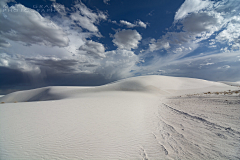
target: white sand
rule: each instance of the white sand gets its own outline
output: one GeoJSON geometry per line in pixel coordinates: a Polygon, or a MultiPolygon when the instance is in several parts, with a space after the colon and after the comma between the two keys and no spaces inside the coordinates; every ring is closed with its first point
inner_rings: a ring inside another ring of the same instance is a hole
{"type": "Polygon", "coordinates": [[[234,82],[227,82],[223,81],[222,83],[234,86],[240,86],[240,81],[234,82]]]}
{"type": "Polygon", "coordinates": [[[97,87],[47,87],[33,90],[17,92],[10,94],[0,98],[0,102],[6,102],[0,105],[0,160],[12,160],[29,159],[33,160],[46,159],[240,159],[240,129],[239,125],[240,105],[240,98],[238,93],[230,95],[203,94],[203,92],[217,92],[231,90],[239,90],[239,87],[230,86],[222,83],[206,81],[197,79],[159,76],[147,76],[143,77],[137,77],[119,81],[115,83],[97,87]],[[202,93],[198,95],[193,95],[197,93],[202,93]]]}

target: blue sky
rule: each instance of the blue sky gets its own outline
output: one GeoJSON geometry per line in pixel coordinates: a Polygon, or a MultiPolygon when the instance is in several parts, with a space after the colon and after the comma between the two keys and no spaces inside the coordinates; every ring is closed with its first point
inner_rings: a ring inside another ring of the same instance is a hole
{"type": "Polygon", "coordinates": [[[240,1],[236,0],[161,0],[87,0],[77,1],[55,0],[38,0],[34,1],[28,0],[1,0],[0,6],[0,93],[4,94],[16,90],[51,85],[99,85],[128,77],[144,75],[160,75],[189,77],[217,81],[240,81],[240,1]]]}

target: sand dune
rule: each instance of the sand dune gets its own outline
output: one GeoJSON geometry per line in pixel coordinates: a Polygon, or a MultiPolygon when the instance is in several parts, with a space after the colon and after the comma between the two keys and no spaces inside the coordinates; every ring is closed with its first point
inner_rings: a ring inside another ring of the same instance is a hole
{"type": "Polygon", "coordinates": [[[114,91],[127,91],[147,93],[152,93],[164,96],[173,95],[178,95],[211,91],[223,91],[229,89],[233,90],[237,88],[236,87],[225,84],[218,82],[214,82],[198,79],[178,77],[158,76],[143,76],[141,77],[135,77],[118,81],[113,83],[101,86],[95,87],[69,87],[57,86],[47,87],[25,91],[15,92],[0,98],[0,102],[10,103],[17,102],[23,102],[55,100],[65,99],[72,98],[76,98],[92,94],[114,91]]]}
{"type": "Polygon", "coordinates": [[[233,86],[240,86],[240,81],[234,82],[227,82],[223,81],[222,83],[233,86]]]}
{"type": "Polygon", "coordinates": [[[29,159],[35,160],[44,159],[240,159],[240,142],[239,138],[240,134],[239,120],[240,110],[239,105],[240,103],[239,92],[234,92],[228,95],[214,93],[218,92],[232,90],[239,90],[239,87],[229,85],[221,83],[189,78],[172,77],[162,76],[145,76],[141,77],[136,77],[97,87],[47,87],[31,90],[12,93],[6,96],[0,97],[0,102],[4,102],[0,107],[0,160],[12,159],[10,160],[29,159]]]}

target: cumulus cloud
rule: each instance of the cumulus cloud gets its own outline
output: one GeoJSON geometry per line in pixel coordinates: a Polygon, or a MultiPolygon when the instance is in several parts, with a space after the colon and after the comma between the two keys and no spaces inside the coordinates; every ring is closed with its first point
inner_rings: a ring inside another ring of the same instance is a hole
{"type": "Polygon", "coordinates": [[[131,50],[132,49],[136,49],[138,46],[139,42],[142,38],[142,36],[135,30],[126,30],[124,29],[120,31],[115,34],[114,37],[113,42],[118,48],[123,49],[131,50]]]}
{"type": "Polygon", "coordinates": [[[157,41],[154,39],[152,39],[150,44],[149,45],[150,51],[152,51],[162,49],[169,49],[170,47],[169,42],[165,41],[164,41],[160,39],[157,41]]]}
{"type": "Polygon", "coordinates": [[[239,6],[240,2],[232,1],[221,1],[217,2],[196,0],[198,1],[186,0],[177,13],[176,13],[175,18],[182,23],[183,27],[183,31],[186,31],[189,36],[189,39],[194,40],[197,42],[210,38],[214,33],[217,35],[215,39],[212,39],[212,43],[219,42],[228,42],[230,46],[232,42],[237,42],[239,35],[238,31],[240,27],[239,22],[240,24],[240,17],[237,11],[239,6]],[[185,16],[180,16],[182,18],[176,18],[179,17],[179,14],[185,16]],[[189,9],[186,9],[186,6],[188,6],[189,9]],[[192,11],[190,8],[192,5],[192,11]]]}
{"type": "Polygon", "coordinates": [[[230,46],[232,46],[232,49],[240,49],[240,16],[234,16],[233,18],[232,16],[230,23],[228,23],[226,29],[222,31],[218,34],[216,38],[216,42],[219,42],[223,44],[226,43],[230,46]]]}
{"type": "Polygon", "coordinates": [[[141,22],[143,21],[138,20],[137,23],[140,27],[146,28],[147,27],[147,23],[141,22]]]}
{"type": "Polygon", "coordinates": [[[74,6],[76,10],[77,11],[73,13],[72,12],[70,16],[72,20],[77,22],[77,24],[83,28],[88,30],[92,32],[98,32],[98,29],[96,25],[97,24],[101,21],[99,20],[105,20],[107,19],[107,15],[102,12],[99,11],[99,13],[95,13],[84,5],[83,3],[79,3],[74,6]]]}
{"type": "Polygon", "coordinates": [[[7,8],[9,10],[14,10],[18,12],[10,12],[6,11],[1,13],[0,20],[1,25],[0,32],[1,37],[4,38],[9,39],[13,41],[18,41],[23,42],[29,44],[41,44],[51,46],[56,46],[63,47],[68,46],[69,42],[69,40],[66,34],[61,28],[51,21],[46,18],[42,17],[39,13],[32,9],[30,9],[20,4],[16,4],[12,6],[7,8]],[[20,9],[25,10],[21,12],[20,9]]]}
{"type": "Polygon", "coordinates": [[[100,77],[104,80],[110,81],[131,76],[132,75],[131,70],[137,65],[135,65],[139,58],[130,50],[138,47],[139,42],[142,38],[140,34],[135,30],[123,30],[116,33],[114,39],[115,45],[118,46],[118,50],[106,51],[104,45],[96,41],[88,40],[94,35],[100,35],[97,26],[101,20],[107,19],[107,15],[100,11],[93,12],[82,3],[75,4],[71,9],[55,2],[56,8],[59,14],[52,17],[42,17],[39,13],[20,4],[16,4],[10,7],[28,9],[29,12],[6,12],[0,18],[1,27],[0,52],[0,67],[24,73],[24,75],[33,75],[39,78],[36,79],[48,79],[48,77],[57,81],[59,80],[54,77],[62,77],[65,82],[64,76],[69,75],[77,77],[77,81],[82,74],[86,77],[100,77]],[[81,27],[83,29],[77,29],[81,27]]]}
{"type": "Polygon", "coordinates": [[[137,27],[141,27],[146,28],[147,27],[147,23],[145,23],[140,20],[134,22],[134,24],[124,20],[120,20],[120,24],[124,25],[129,28],[137,27]]]}
{"type": "Polygon", "coordinates": [[[0,56],[0,66],[3,67],[4,67],[17,70],[27,73],[36,74],[40,74],[41,72],[39,67],[27,62],[24,57],[17,55],[9,55],[5,53],[1,53],[0,56]]]}
{"type": "Polygon", "coordinates": [[[170,60],[174,60],[174,56],[177,59],[183,57],[192,52],[196,49],[205,46],[207,46],[212,49],[219,49],[217,43],[221,43],[225,48],[223,46],[222,50],[226,53],[229,49],[234,50],[238,50],[240,47],[239,33],[240,27],[240,23],[239,8],[240,2],[232,1],[221,1],[215,2],[207,0],[186,0],[175,14],[175,20],[173,26],[178,28],[177,31],[169,29],[167,33],[160,38],[156,40],[151,41],[149,45],[149,51],[154,51],[163,49],[167,50],[168,56],[170,60]]]}
{"type": "Polygon", "coordinates": [[[128,50],[122,49],[117,49],[119,50],[115,50],[106,52],[106,58],[102,59],[100,63],[101,65],[96,69],[96,73],[100,73],[101,74],[105,77],[109,79],[114,79],[125,78],[133,75],[132,74],[130,71],[134,69],[136,62],[139,60],[137,55],[134,54],[134,52],[128,50]]]}
{"type": "Polygon", "coordinates": [[[56,74],[88,74],[89,76],[94,75],[100,75],[106,79],[114,80],[131,76],[132,74],[130,71],[134,68],[136,63],[138,60],[138,56],[134,54],[134,52],[126,50],[122,50],[118,50],[108,51],[105,53],[107,57],[103,58],[92,59],[86,56],[82,55],[77,55],[73,57],[59,58],[52,56],[43,56],[31,57],[29,58],[24,56],[18,55],[11,55],[3,53],[0,54],[0,66],[3,67],[20,71],[26,73],[34,75],[40,77],[45,77],[47,73],[56,74]]]}
{"type": "Polygon", "coordinates": [[[120,23],[127,26],[128,28],[132,28],[136,26],[136,25],[124,20],[120,20],[120,23]]]}
{"type": "Polygon", "coordinates": [[[67,7],[61,4],[55,2],[53,5],[54,9],[61,15],[61,19],[54,17],[55,22],[56,20],[60,22],[58,23],[62,25],[68,25],[68,28],[71,24],[72,25],[71,28],[75,27],[74,28],[79,30],[79,28],[81,28],[80,30],[81,32],[83,28],[84,29],[93,33],[99,32],[97,25],[103,20],[107,20],[107,14],[103,12],[98,10],[94,12],[94,11],[90,9],[84,4],[80,1],[75,1],[75,5],[74,5],[70,8],[67,7]],[[65,21],[64,24],[63,24],[62,20],[65,21]]]}
{"type": "Polygon", "coordinates": [[[194,12],[198,12],[200,10],[211,7],[213,4],[213,2],[206,0],[205,1],[199,0],[185,0],[185,2],[184,2],[176,13],[174,18],[175,20],[179,20],[184,18],[190,13],[194,12]]]}
{"type": "Polygon", "coordinates": [[[203,12],[199,13],[193,13],[185,18],[182,22],[183,26],[184,26],[183,30],[189,32],[198,34],[204,32],[214,32],[220,29],[221,24],[223,19],[219,13],[207,12],[203,12]]]}
{"type": "Polygon", "coordinates": [[[149,46],[149,51],[153,52],[154,51],[166,52],[168,53],[167,56],[169,57],[169,61],[182,57],[195,50],[198,46],[198,44],[192,41],[196,38],[192,36],[185,33],[187,32],[168,32],[167,34],[156,40],[154,39],[151,40],[149,46]]]}
{"type": "Polygon", "coordinates": [[[101,58],[106,57],[105,54],[105,46],[104,48],[103,44],[89,40],[91,41],[88,41],[78,49],[81,51],[85,51],[87,55],[93,56],[93,57],[97,58],[101,58]]]}
{"type": "Polygon", "coordinates": [[[8,2],[14,2],[14,0],[1,0],[0,3],[1,9],[2,7],[5,8],[6,7],[8,2]]]}

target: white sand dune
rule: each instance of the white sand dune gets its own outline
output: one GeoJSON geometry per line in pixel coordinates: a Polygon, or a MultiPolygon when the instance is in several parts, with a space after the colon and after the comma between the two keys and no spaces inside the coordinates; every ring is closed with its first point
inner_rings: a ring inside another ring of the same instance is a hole
{"type": "Polygon", "coordinates": [[[174,95],[178,95],[203,92],[210,91],[223,91],[229,89],[236,89],[235,87],[231,87],[222,83],[190,78],[177,77],[159,76],[143,76],[141,77],[137,77],[121,80],[120,81],[105,85],[96,87],[65,87],[59,86],[51,87],[47,87],[25,91],[15,92],[0,98],[0,102],[10,103],[17,102],[23,102],[55,100],[65,99],[72,98],[77,98],[85,96],[92,96],[92,94],[100,94],[107,92],[129,91],[145,93],[152,93],[164,96],[174,95]]]}
{"type": "Polygon", "coordinates": [[[222,83],[229,85],[236,86],[240,86],[240,81],[234,82],[227,82],[223,81],[222,83]]]}
{"type": "Polygon", "coordinates": [[[238,93],[231,95],[207,95],[202,92],[217,92],[231,90],[239,90],[239,88],[221,83],[189,78],[172,77],[162,76],[145,76],[130,78],[106,85],[97,87],[47,87],[31,90],[12,93],[6,96],[0,97],[0,102],[4,102],[0,107],[0,160],[12,160],[29,159],[33,160],[46,159],[163,159],[240,159],[240,126],[238,128],[240,111],[240,99],[238,93]]]}

